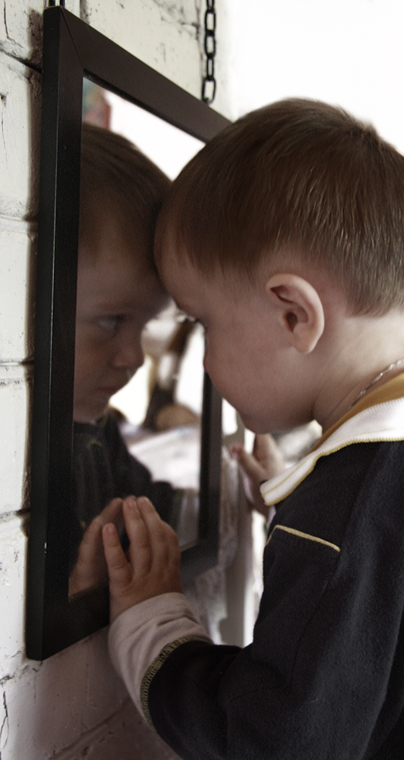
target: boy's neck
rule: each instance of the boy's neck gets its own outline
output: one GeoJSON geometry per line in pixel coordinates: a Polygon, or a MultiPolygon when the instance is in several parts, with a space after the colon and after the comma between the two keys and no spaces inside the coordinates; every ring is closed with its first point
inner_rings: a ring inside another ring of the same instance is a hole
{"type": "Polygon", "coordinates": [[[350,317],[345,315],[341,320],[335,333],[328,335],[330,353],[326,363],[326,370],[321,380],[319,392],[314,405],[315,417],[322,426],[325,431],[333,425],[361,399],[378,387],[404,371],[404,313],[393,311],[381,317],[370,316],[350,317]]]}

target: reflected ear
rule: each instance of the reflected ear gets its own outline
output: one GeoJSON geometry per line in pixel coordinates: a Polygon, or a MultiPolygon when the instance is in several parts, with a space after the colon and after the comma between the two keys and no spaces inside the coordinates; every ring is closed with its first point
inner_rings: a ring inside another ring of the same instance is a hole
{"type": "Polygon", "coordinates": [[[314,350],[324,330],[324,311],[322,302],[316,290],[306,279],[293,274],[286,273],[273,275],[266,284],[266,291],[271,300],[273,307],[277,310],[280,324],[287,333],[289,340],[300,353],[307,354],[314,350]]]}

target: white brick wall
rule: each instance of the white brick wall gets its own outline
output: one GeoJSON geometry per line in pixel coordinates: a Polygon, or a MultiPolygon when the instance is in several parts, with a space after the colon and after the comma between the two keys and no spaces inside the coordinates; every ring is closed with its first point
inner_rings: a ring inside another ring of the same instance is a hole
{"type": "Polygon", "coordinates": [[[6,54],[0,53],[0,112],[1,124],[0,163],[2,174],[2,180],[0,194],[0,215],[16,218],[31,218],[35,215],[37,206],[36,193],[38,174],[40,100],[40,74],[6,54]]]}
{"type": "MultiPolygon", "coordinates": [[[[71,760],[90,756],[102,760],[137,758],[169,760],[175,756],[141,722],[128,702],[125,690],[109,664],[106,647],[106,631],[102,631],[42,663],[27,661],[24,651],[26,556],[29,507],[30,425],[35,281],[36,225],[39,162],[41,31],[44,0],[3,0],[0,14],[0,266],[0,614],[0,760],[45,760],[50,757],[71,760]]],[[[82,18],[196,96],[201,96],[201,49],[197,34],[203,0],[80,0],[67,0],[66,8],[82,18]]]]}
{"type": "Polygon", "coordinates": [[[124,48],[199,98],[200,94],[201,60],[197,37],[199,18],[199,0],[189,0],[173,2],[142,0],[135,2],[120,2],[120,0],[98,0],[97,3],[84,3],[86,20],[96,29],[112,39],[124,48]]]}
{"type": "MultiPolygon", "coordinates": [[[[44,0],[1,0],[2,12],[0,18],[0,49],[18,59],[36,66],[40,65],[42,54],[42,17],[43,9],[49,4],[44,0]]],[[[80,0],[65,0],[66,9],[80,16],[80,0]]]]}

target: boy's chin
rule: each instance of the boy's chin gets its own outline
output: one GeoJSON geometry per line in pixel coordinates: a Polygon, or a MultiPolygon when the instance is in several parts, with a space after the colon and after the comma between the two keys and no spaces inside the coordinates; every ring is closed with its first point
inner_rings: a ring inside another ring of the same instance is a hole
{"type": "Polygon", "coordinates": [[[73,421],[77,423],[88,424],[95,424],[100,418],[104,416],[108,408],[108,404],[104,405],[94,405],[89,408],[75,408],[73,414],[73,421]]]}
{"type": "Polygon", "coordinates": [[[292,423],[288,420],[273,420],[269,421],[260,419],[261,420],[254,419],[247,416],[240,415],[245,428],[256,435],[265,435],[269,434],[274,435],[280,435],[289,432],[303,423],[292,423]]]}
{"type": "Polygon", "coordinates": [[[245,428],[249,431],[255,434],[266,434],[270,432],[267,427],[263,425],[262,420],[258,421],[246,415],[240,415],[240,416],[245,428]]]}

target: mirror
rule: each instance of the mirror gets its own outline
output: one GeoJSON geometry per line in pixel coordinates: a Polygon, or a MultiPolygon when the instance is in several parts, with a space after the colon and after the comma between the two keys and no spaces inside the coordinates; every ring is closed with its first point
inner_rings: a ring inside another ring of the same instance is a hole
{"type": "Polygon", "coordinates": [[[112,519],[123,534],[121,503],[115,499],[131,494],[149,496],[163,519],[177,531],[182,551],[199,541],[200,424],[202,414],[203,358],[203,330],[179,313],[173,304],[167,305],[151,266],[154,208],[168,188],[169,182],[203,146],[203,142],[85,78],[83,84],[83,125],[81,143],[81,170],[73,421],[73,498],[69,553],[69,597],[106,582],[107,572],[101,537],[101,522],[112,519]],[[143,349],[146,358],[143,367],[139,342],[143,323],[143,349]]]}
{"type": "MultiPolygon", "coordinates": [[[[76,589],[70,582],[80,539],[72,550],[72,513],[75,501],[75,467],[77,448],[73,424],[74,408],[75,322],[77,298],[77,254],[79,234],[79,199],[83,90],[90,84],[100,85],[109,115],[134,128],[136,135],[126,135],[146,153],[148,149],[140,144],[139,119],[153,119],[157,129],[173,127],[186,153],[175,168],[162,167],[172,178],[195,151],[229,122],[59,6],[44,11],[43,89],[34,394],[33,405],[31,504],[27,617],[27,656],[42,660],[108,623],[108,596],[105,581],[76,589]],[[128,118],[128,107],[135,116],[128,118]]],[[[203,339],[197,328],[170,306],[148,323],[144,333],[145,365],[134,377],[135,390],[128,384],[108,402],[128,454],[146,466],[153,480],[166,482],[174,493],[171,517],[179,533],[182,550],[182,571],[186,582],[215,564],[217,559],[221,439],[221,399],[202,370],[203,339]],[[198,379],[185,379],[198,368],[198,379]],[[170,461],[175,463],[175,478],[170,473],[170,461]],[[161,466],[162,451],[166,468],[161,466]]],[[[168,147],[168,136],[154,138],[154,145],[163,146],[165,159],[173,157],[175,150],[168,147]]],[[[89,520],[83,520],[83,533],[89,520]]],[[[119,133],[123,128],[111,125],[119,133]]]]}

